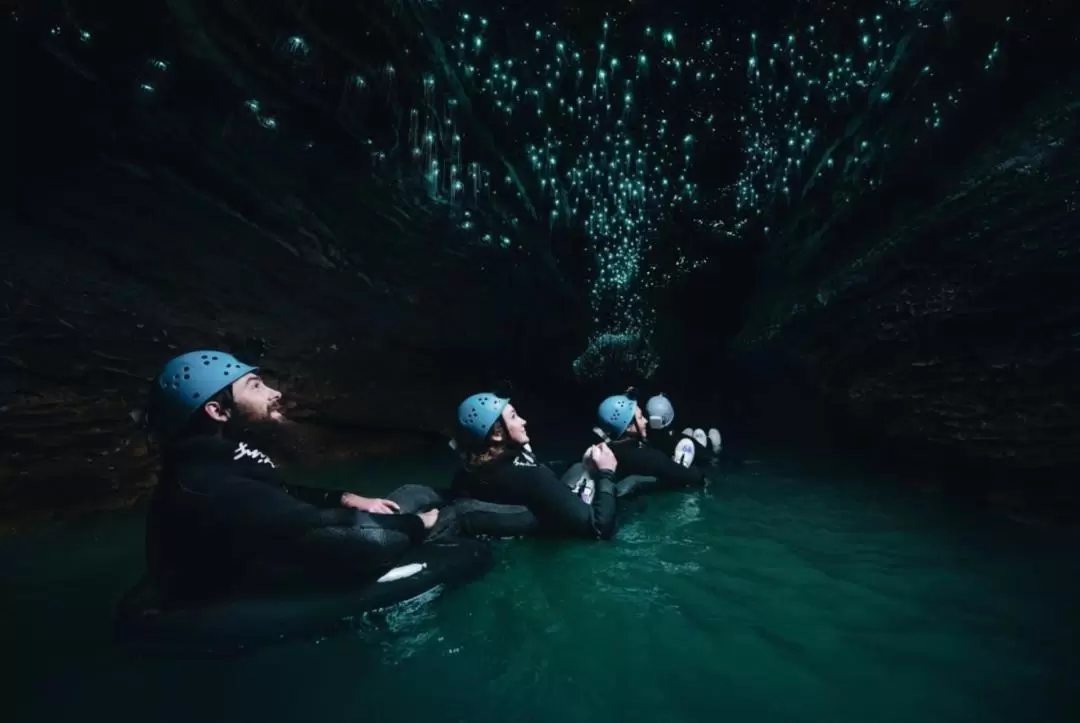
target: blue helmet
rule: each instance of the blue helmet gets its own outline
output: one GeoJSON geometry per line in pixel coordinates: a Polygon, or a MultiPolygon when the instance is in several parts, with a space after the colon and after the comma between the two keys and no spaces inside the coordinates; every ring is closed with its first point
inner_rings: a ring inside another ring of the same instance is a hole
{"type": "Polygon", "coordinates": [[[627,394],[608,397],[598,407],[598,426],[612,439],[616,439],[622,436],[634,420],[637,406],[636,400],[627,394]]]}
{"type": "Polygon", "coordinates": [[[457,411],[457,424],[459,441],[468,445],[474,445],[484,442],[510,400],[492,393],[479,393],[469,397],[460,404],[457,411]]]}
{"type": "Polygon", "coordinates": [[[211,350],[201,350],[183,354],[169,361],[155,380],[150,423],[166,435],[179,429],[191,418],[192,414],[216,394],[247,374],[256,371],[256,367],[241,362],[233,356],[224,352],[211,350]]]}

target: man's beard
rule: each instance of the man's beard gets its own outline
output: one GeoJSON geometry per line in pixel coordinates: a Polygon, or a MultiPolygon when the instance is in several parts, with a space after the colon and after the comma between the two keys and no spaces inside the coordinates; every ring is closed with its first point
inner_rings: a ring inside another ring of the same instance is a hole
{"type": "Polygon", "coordinates": [[[305,451],[308,447],[303,444],[300,426],[284,417],[255,419],[248,417],[238,409],[234,409],[224,427],[223,433],[226,438],[238,442],[242,441],[263,452],[275,460],[288,464],[299,464],[304,462],[306,458],[305,451]]]}

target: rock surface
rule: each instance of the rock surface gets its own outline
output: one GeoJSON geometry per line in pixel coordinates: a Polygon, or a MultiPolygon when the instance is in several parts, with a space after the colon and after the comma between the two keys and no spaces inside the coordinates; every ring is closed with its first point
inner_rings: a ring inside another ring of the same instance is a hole
{"type": "Polygon", "coordinates": [[[934,191],[937,201],[902,203],[862,237],[848,257],[808,276],[809,282],[763,296],[735,344],[740,353],[779,353],[807,377],[822,399],[871,439],[879,439],[892,454],[913,461],[995,471],[1024,486],[1036,476],[1056,479],[1053,494],[1076,501],[1080,496],[1066,478],[1080,468],[1080,195],[1080,95],[1072,88],[1058,88],[1047,94],[964,165],[950,170],[934,191]]]}
{"type": "Polygon", "coordinates": [[[210,109],[195,106],[181,119],[176,110],[133,109],[97,71],[48,56],[22,35],[7,51],[35,68],[11,92],[25,99],[44,86],[56,91],[26,107],[15,132],[12,184],[4,194],[14,202],[0,213],[0,308],[4,309],[0,337],[0,433],[6,457],[0,478],[0,518],[127,504],[153,485],[153,463],[134,418],[153,375],[171,355],[194,348],[223,348],[262,366],[287,395],[292,418],[311,423],[313,444],[341,453],[397,449],[449,428],[457,401],[480,385],[502,378],[541,378],[565,369],[583,342],[583,306],[554,267],[537,259],[526,235],[510,250],[458,238],[441,209],[417,202],[420,192],[406,184],[381,184],[336,155],[332,132],[318,159],[297,159],[241,123],[222,125],[210,109]]]}
{"type": "MultiPolygon", "coordinates": [[[[360,67],[367,78],[426,73],[406,39],[439,53],[438,42],[421,32],[412,1],[347,5],[172,0],[123,9],[83,2],[25,4],[10,42],[0,45],[0,68],[17,69],[6,88],[20,112],[10,115],[0,211],[0,442],[0,520],[128,504],[153,486],[154,464],[134,419],[152,374],[169,355],[195,347],[221,347],[262,365],[288,395],[292,417],[309,423],[312,447],[330,454],[399,450],[447,430],[456,401],[492,379],[530,380],[537,390],[566,389],[587,337],[587,289],[574,275],[594,262],[571,234],[552,238],[545,225],[526,218],[510,244],[483,242],[456,211],[429,201],[420,176],[375,172],[370,135],[407,126],[410,105],[427,100],[384,92],[372,106],[332,85],[360,67]],[[319,57],[291,51],[285,26],[295,26],[318,43],[319,57]],[[245,111],[245,98],[258,99],[259,113],[245,111]],[[167,73],[150,66],[161,57],[169,58],[167,73]]],[[[721,409],[735,437],[741,427],[815,437],[822,427],[883,454],[919,464],[1002,473],[1015,490],[1036,477],[1053,481],[1051,499],[1080,500],[1068,482],[1080,468],[1080,154],[1077,150],[1080,94],[1063,60],[1076,36],[1048,0],[1024,12],[1038,21],[1008,50],[1012,83],[950,131],[938,150],[898,160],[891,183],[877,193],[848,195],[823,188],[776,239],[718,240],[685,219],[665,231],[665,241],[695,235],[702,245],[723,244],[713,265],[667,296],[657,328],[667,351],[657,382],[706,414],[721,409]]],[[[505,165],[497,146],[513,142],[473,123],[466,107],[460,118],[486,162],[505,165]]],[[[624,383],[600,379],[553,416],[591,413],[593,400],[624,383]]],[[[711,164],[718,185],[740,160],[734,132],[711,164]]],[[[1005,13],[1007,2],[985,7],[986,17],[1005,13]]],[[[978,24],[982,4],[964,20],[978,24]]],[[[377,143],[397,143],[389,131],[377,143]]]]}

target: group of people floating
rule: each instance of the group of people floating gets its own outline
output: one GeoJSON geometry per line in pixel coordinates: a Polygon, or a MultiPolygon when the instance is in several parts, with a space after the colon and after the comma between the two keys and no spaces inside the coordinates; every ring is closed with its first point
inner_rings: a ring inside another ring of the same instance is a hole
{"type": "Polygon", "coordinates": [[[221,351],[194,351],[171,359],[154,381],[146,419],[162,450],[162,467],[146,520],[147,578],[160,602],[154,611],[282,587],[372,581],[398,566],[408,553],[438,540],[542,535],[607,540],[615,534],[620,500],[654,490],[704,488],[707,470],[722,454],[722,439],[717,429],[673,429],[674,409],[665,395],[655,395],[642,409],[633,390],[605,398],[598,407],[594,442],[579,461],[542,464],[533,452],[525,420],[507,397],[491,391],[472,395],[459,404],[453,446],[462,462],[448,487],[407,484],[384,498],[369,498],[351,492],[287,484],[267,450],[290,423],[283,414],[282,395],[259,376],[259,369],[221,351]]]}

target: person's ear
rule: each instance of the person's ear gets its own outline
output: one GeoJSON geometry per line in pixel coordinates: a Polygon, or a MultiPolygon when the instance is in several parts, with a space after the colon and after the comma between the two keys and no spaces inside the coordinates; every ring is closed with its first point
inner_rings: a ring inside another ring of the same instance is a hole
{"type": "Polygon", "coordinates": [[[215,421],[222,423],[228,422],[229,416],[229,412],[218,402],[212,401],[206,403],[203,408],[208,416],[215,421]]]}

